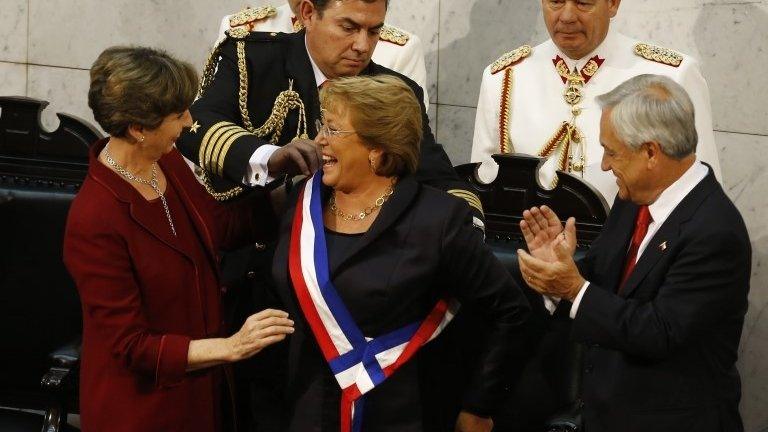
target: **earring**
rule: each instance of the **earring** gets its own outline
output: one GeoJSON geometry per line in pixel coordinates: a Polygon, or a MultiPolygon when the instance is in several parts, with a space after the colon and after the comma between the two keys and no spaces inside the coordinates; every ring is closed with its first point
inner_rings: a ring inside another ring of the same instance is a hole
{"type": "Polygon", "coordinates": [[[369,161],[369,165],[371,169],[374,174],[376,173],[376,168],[375,163],[373,158],[370,158],[369,161]]]}
{"type": "Polygon", "coordinates": [[[143,136],[141,136],[139,140],[140,143],[143,143],[145,141],[145,137],[143,136]]]}

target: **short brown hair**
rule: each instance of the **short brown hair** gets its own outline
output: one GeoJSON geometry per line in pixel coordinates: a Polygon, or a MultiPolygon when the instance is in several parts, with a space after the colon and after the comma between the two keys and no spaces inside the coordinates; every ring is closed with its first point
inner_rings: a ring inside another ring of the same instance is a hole
{"type": "Polygon", "coordinates": [[[90,69],[90,86],[88,96],[88,105],[92,109],[95,119],[104,131],[113,136],[124,137],[130,124],[137,124],[150,129],[157,128],[168,115],[183,112],[189,108],[197,93],[198,79],[194,68],[188,63],[175,59],[163,51],[144,47],[135,47],[116,46],[107,49],[101,53],[90,69]]]}
{"type": "Polygon", "coordinates": [[[383,176],[404,175],[415,172],[418,164],[420,143],[423,137],[422,108],[411,88],[400,79],[390,75],[348,77],[331,80],[323,88],[320,93],[321,106],[323,110],[349,113],[351,123],[357,134],[368,148],[380,149],[383,153],[381,160],[376,168],[376,174],[383,176]]]}

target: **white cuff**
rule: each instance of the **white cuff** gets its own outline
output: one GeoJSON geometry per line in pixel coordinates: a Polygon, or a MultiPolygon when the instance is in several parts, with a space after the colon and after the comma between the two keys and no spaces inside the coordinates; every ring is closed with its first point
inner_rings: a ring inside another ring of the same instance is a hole
{"type": "Polygon", "coordinates": [[[561,299],[558,297],[552,297],[544,295],[543,294],[544,305],[547,310],[550,314],[550,315],[554,314],[555,311],[561,299]]]}
{"type": "Polygon", "coordinates": [[[578,311],[579,306],[582,299],[590,282],[589,281],[585,281],[576,297],[573,302],[569,314],[570,318],[574,319],[578,311]]]}
{"type": "Polygon", "coordinates": [[[269,175],[268,168],[268,162],[273,153],[280,147],[278,146],[266,144],[257,148],[249,160],[243,183],[253,186],[263,186],[275,179],[269,175]]]}

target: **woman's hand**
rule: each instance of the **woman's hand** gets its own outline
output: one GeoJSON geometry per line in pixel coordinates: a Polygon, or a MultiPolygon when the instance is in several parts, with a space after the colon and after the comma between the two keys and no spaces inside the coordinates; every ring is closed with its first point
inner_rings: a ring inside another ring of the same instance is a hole
{"type": "Polygon", "coordinates": [[[294,322],[288,318],[288,313],[280,310],[270,309],[266,309],[249,317],[238,332],[226,339],[229,348],[230,354],[227,360],[231,362],[237,361],[249,358],[268,346],[281,341],[289,334],[292,334],[294,330],[293,326],[294,322]]]}
{"type": "Polygon", "coordinates": [[[283,340],[289,334],[293,333],[293,321],[289,319],[287,312],[271,309],[267,309],[249,317],[239,331],[229,338],[215,338],[195,340],[189,343],[186,371],[192,371],[249,358],[268,346],[283,340]]]}
{"type": "Polygon", "coordinates": [[[455,432],[490,432],[493,428],[493,422],[491,418],[488,418],[477,416],[466,411],[461,411],[457,419],[455,430],[455,432]]]}

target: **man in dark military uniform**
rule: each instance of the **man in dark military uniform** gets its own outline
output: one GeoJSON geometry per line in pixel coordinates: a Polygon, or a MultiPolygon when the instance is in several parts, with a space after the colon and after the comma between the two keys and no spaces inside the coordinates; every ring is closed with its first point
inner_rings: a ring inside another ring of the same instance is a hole
{"type": "MultiPolygon", "coordinates": [[[[304,0],[299,7],[306,29],[295,34],[250,32],[247,24],[258,17],[241,16],[244,26],[229,29],[227,37],[214,50],[206,66],[201,85],[201,95],[191,108],[194,124],[177,143],[183,154],[203,169],[198,173],[211,194],[219,200],[234,199],[243,189],[243,185],[268,187],[283,183],[280,179],[297,174],[309,174],[319,167],[322,159],[317,146],[310,138],[316,136],[315,121],[321,118],[318,90],[325,80],[344,76],[386,74],[396,75],[411,87],[419,101],[423,100],[423,90],[410,79],[370,61],[386,12],[388,0],[304,0]]],[[[231,304],[236,308],[235,321],[270,305],[271,248],[257,245],[244,252],[225,255],[222,266],[231,304]]],[[[286,366],[266,352],[238,368],[238,386],[246,378],[254,384],[250,387],[251,403],[240,406],[240,417],[251,417],[241,410],[250,410],[257,430],[284,430],[279,421],[282,404],[279,398],[278,368],[286,366]]],[[[440,188],[465,199],[473,210],[475,226],[483,229],[482,208],[479,199],[459,179],[442,147],[436,143],[424,111],[424,134],[417,177],[422,182],[440,188]]],[[[244,389],[239,387],[238,392],[242,397],[244,389]]]]}
{"type": "MultiPolygon", "coordinates": [[[[315,136],[315,120],[320,118],[318,90],[325,80],[344,76],[386,74],[396,75],[411,87],[419,100],[423,99],[423,90],[407,77],[370,61],[386,11],[386,0],[350,0],[342,2],[323,0],[306,0],[300,5],[307,29],[294,34],[249,32],[244,26],[229,29],[228,36],[214,51],[204,73],[201,98],[190,108],[196,125],[180,139],[179,149],[205,171],[208,182],[220,200],[237,196],[239,184],[265,185],[285,174],[308,174],[319,167],[320,157],[316,145],[309,138],[315,136]],[[221,179],[229,182],[230,189],[222,190],[221,179]]],[[[442,147],[436,143],[424,111],[424,138],[421,144],[421,160],[417,175],[420,181],[465,198],[475,213],[477,226],[482,227],[482,212],[480,202],[459,179],[442,147]]]]}

